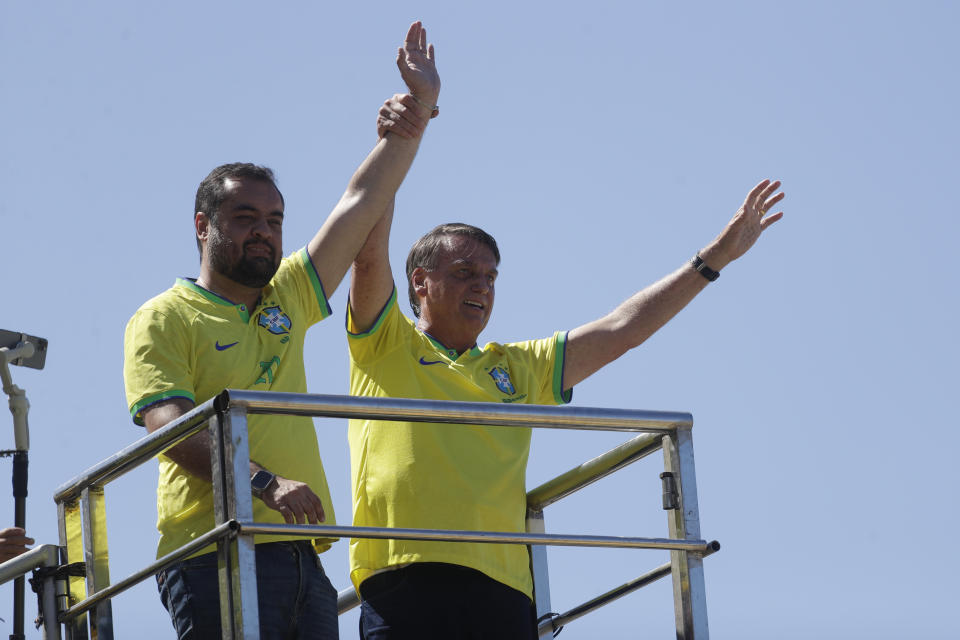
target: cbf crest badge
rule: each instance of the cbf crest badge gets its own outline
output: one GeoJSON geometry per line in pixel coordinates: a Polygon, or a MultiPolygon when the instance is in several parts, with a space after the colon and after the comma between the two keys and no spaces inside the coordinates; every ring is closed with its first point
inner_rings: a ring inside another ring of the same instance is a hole
{"type": "Polygon", "coordinates": [[[272,306],[262,309],[258,316],[258,325],[265,328],[271,333],[275,335],[280,335],[287,334],[291,328],[292,323],[288,315],[283,312],[279,306],[272,306]]]}
{"type": "Polygon", "coordinates": [[[515,392],[515,388],[511,380],[508,372],[503,368],[498,366],[491,369],[488,373],[493,379],[498,389],[504,393],[512,396],[515,392]]]}

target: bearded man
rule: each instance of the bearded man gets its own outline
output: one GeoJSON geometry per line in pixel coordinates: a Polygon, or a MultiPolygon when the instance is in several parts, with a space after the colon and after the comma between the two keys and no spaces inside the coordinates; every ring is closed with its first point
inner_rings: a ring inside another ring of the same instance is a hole
{"type": "MultiPolygon", "coordinates": [[[[282,233],[286,206],[270,169],[243,162],[216,167],[198,187],[193,226],[202,258],[196,279],[180,278],[170,289],[144,304],[131,319],[126,329],[124,374],[128,404],[134,421],[152,433],[227,388],[306,393],[303,353],[306,329],[332,314],[328,301],[372,229],[389,207],[416,153],[422,131],[435,109],[440,83],[421,23],[413,23],[396,61],[411,93],[388,101],[388,111],[397,118],[384,136],[357,170],[338,204],[306,246],[282,259],[282,233]]],[[[308,416],[254,415],[248,421],[253,520],[268,523],[334,523],[334,515],[312,420],[308,416]]],[[[305,541],[295,536],[263,535],[255,540],[261,638],[338,638],[336,593],[323,571],[317,552],[328,549],[332,540],[305,541]]],[[[158,517],[160,558],[211,529],[214,525],[209,440],[204,431],[159,456],[158,517]]],[[[158,573],[158,588],[180,639],[221,637],[216,549],[212,545],[158,573]]]]}

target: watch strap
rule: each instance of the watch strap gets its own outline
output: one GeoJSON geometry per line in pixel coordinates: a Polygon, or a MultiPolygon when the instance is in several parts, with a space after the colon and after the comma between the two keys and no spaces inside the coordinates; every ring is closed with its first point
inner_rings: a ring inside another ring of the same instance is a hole
{"type": "Polygon", "coordinates": [[[703,261],[698,252],[690,262],[693,268],[709,281],[712,282],[718,279],[721,274],[717,271],[712,269],[703,261]]]}

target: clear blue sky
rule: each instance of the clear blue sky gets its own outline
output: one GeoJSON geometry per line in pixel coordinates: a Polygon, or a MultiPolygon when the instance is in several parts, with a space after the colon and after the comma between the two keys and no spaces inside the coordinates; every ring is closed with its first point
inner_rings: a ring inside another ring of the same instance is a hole
{"type": "MultiPolygon", "coordinates": [[[[214,165],[251,160],[274,167],[287,202],[286,251],[303,246],[336,202],[351,173],[374,143],[374,117],[381,100],[403,89],[393,58],[410,21],[422,18],[435,45],[443,85],[440,109],[398,199],[392,257],[398,266],[413,240],[436,223],[459,220],[480,225],[497,237],[504,257],[494,318],[480,342],[540,337],[584,323],[684,262],[721,229],[751,187],[765,176],[784,180],[786,217],[657,336],[575,389],[576,405],[692,411],[703,535],[724,545],[705,565],[710,626],[715,638],[956,637],[957,511],[957,246],[958,92],[957,4],[946,2],[658,3],[281,3],[32,3],[12,0],[0,6],[0,162],[3,294],[0,327],[50,339],[46,369],[12,371],[32,402],[29,531],[41,542],[56,542],[54,488],[143,435],[126,412],[121,373],[123,327],[140,303],[198,269],[190,218],[196,185],[214,165]]],[[[551,532],[665,536],[667,521],[659,506],[659,458],[644,461],[546,511],[551,532]]],[[[666,560],[660,551],[550,550],[553,607],[563,611],[666,560]]],[[[154,557],[154,463],[108,486],[112,577],[122,578],[154,557]]],[[[567,627],[563,638],[674,637],[670,586],[664,581],[567,627]]],[[[343,286],[332,296],[336,314],[308,336],[308,381],[312,392],[347,392],[343,286]]],[[[536,433],[527,483],[533,486],[623,441],[613,434],[536,433]]],[[[117,636],[149,640],[173,635],[153,584],[147,583],[114,601],[117,636]]],[[[349,469],[344,423],[317,421],[318,432],[340,522],[349,521],[349,469]]],[[[323,557],[337,587],[346,586],[346,545],[341,543],[323,557]]],[[[9,633],[11,588],[0,588],[0,632],[9,633]]],[[[0,416],[0,448],[13,448],[12,420],[0,416]]],[[[0,521],[13,522],[12,498],[0,488],[0,521]]],[[[342,638],[356,637],[355,615],[342,620],[342,638]]]]}

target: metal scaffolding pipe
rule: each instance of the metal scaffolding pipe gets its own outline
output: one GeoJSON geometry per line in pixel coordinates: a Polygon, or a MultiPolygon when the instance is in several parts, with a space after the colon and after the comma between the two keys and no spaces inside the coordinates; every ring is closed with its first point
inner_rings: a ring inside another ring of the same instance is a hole
{"type": "Polygon", "coordinates": [[[619,446],[554,478],[527,493],[527,508],[541,512],[545,507],[662,448],[662,436],[648,434],[642,434],[619,446]]]}
{"type": "Polygon", "coordinates": [[[694,540],[586,535],[572,535],[421,529],[378,527],[368,527],[247,523],[239,523],[239,533],[290,535],[309,537],[339,537],[422,540],[511,544],[537,544],[555,546],[573,546],[648,549],[661,549],[681,551],[705,552],[710,543],[704,540],[694,540]]]}
{"type": "Polygon", "coordinates": [[[360,605],[360,598],[355,588],[351,584],[351,586],[338,592],[337,602],[338,610],[338,616],[360,605]]]}
{"type": "MultiPolygon", "coordinates": [[[[641,576],[577,606],[564,613],[543,621],[539,623],[538,633],[540,638],[552,634],[559,628],[645,586],[671,574],[672,568],[670,563],[666,563],[646,573],[641,576]]],[[[702,557],[707,557],[720,549],[720,544],[716,541],[711,541],[702,557]]]]}
{"type": "Polygon", "coordinates": [[[0,564],[0,586],[40,567],[54,567],[59,565],[59,549],[56,545],[44,544],[36,547],[18,556],[0,564]]]}
{"type": "Polygon", "coordinates": [[[82,491],[91,486],[102,486],[128,472],[153,457],[200,431],[205,423],[215,411],[213,398],[195,408],[154,432],[149,434],[90,468],[58,488],[55,493],[54,500],[57,504],[78,499],[82,491]]]}
{"type": "Polygon", "coordinates": [[[482,402],[466,402],[287,393],[227,389],[217,399],[220,407],[231,406],[244,408],[251,414],[263,413],[327,417],[373,419],[391,421],[430,422],[450,424],[474,424],[492,426],[531,427],[588,430],[628,431],[667,434],[673,433],[677,428],[692,425],[692,417],[689,413],[582,407],[530,405],[506,405],[482,402]]]}
{"type": "Polygon", "coordinates": [[[91,609],[101,602],[116,596],[153,575],[161,569],[190,555],[208,545],[235,534],[239,530],[236,521],[228,521],[218,526],[187,544],[157,560],[143,569],[112,585],[84,599],[60,614],[61,622],[77,616],[91,609]]]}

